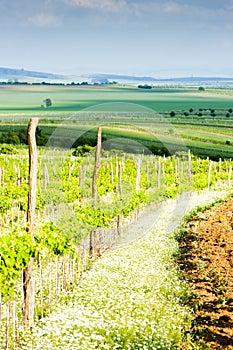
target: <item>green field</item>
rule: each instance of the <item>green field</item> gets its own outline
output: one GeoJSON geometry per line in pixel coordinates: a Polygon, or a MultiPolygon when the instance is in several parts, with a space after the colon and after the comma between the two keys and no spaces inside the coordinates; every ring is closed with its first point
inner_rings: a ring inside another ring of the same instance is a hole
{"type": "Polygon", "coordinates": [[[105,103],[117,102],[130,103],[135,103],[151,109],[158,112],[164,112],[172,110],[186,110],[190,108],[196,109],[201,108],[227,109],[233,107],[233,91],[207,90],[201,93],[196,89],[187,88],[173,89],[154,88],[150,90],[143,90],[136,87],[117,86],[48,86],[0,86],[0,113],[5,113],[46,112],[60,112],[79,111],[92,106],[105,103]],[[48,97],[52,99],[53,105],[49,110],[41,107],[43,100],[48,97]]]}
{"type": "MultiPolygon", "coordinates": [[[[136,87],[112,85],[94,86],[50,86],[46,85],[36,86],[8,86],[0,86],[0,131],[3,137],[10,131],[17,132],[21,129],[25,128],[30,117],[37,116],[40,120],[39,125],[43,134],[48,140],[55,129],[68,143],[70,147],[73,143],[67,141],[71,134],[74,139],[88,131],[91,139],[95,139],[95,126],[102,125],[108,128],[105,131],[105,140],[119,138],[124,139],[124,144],[129,143],[126,139],[136,141],[145,148],[160,147],[159,153],[163,152],[163,148],[166,147],[173,152],[178,151],[178,146],[182,143],[194,153],[204,157],[209,156],[214,157],[233,158],[233,113],[228,111],[233,107],[233,90],[213,89],[207,89],[201,92],[196,88],[154,88],[150,90],[143,90],[136,87]],[[52,100],[52,106],[48,108],[43,107],[43,101],[46,97],[52,100]],[[171,111],[175,113],[174,117],[169,116],[171,111]]],[[[117,147],[117,142],[111,147],[117,147]]],[[[56,145],[64,146],[61,142],[56,145]]],[[[132,149],[133,145],[128,150],[132,149]]]]}

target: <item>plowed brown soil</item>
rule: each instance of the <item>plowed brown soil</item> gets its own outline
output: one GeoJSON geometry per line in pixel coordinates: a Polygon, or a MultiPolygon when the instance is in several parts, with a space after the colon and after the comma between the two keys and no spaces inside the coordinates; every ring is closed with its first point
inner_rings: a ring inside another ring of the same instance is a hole
{"type": "Polygon", "coordinates": [[[193,219],[186,224],[186,232],[179,240],[181,251],[179,262],[182,271],[191,291],[190,302],[194,310],[193,329],[194,340],[201,342],[206,345],[205,349],[233,349],[233,213],[233,198],[232,198],[214,207],[196,215],[193,219]]]}

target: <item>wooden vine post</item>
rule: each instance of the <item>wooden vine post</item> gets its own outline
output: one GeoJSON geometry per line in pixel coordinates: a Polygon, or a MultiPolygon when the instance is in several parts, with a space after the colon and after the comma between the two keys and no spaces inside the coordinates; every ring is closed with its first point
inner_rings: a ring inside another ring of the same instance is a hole
{"type": "MultiPolygon", "coordinates": [[[[35,134],[38,123],[38,118],[33,118],[29,120],[28,129],[28,134],[29,156],[29,187],[28,198],[27,221],[27,231],[30,236],[34,239],[34,229],[36,213],[36,195],[37,173],[37,164],[38,160],[36,142],[36,138],[35,134]]],[[[33,262],[33,258],[31,258],[29,264],[23,271],[23,322],[25,327],[32,327],[34,322],[34,314],[35,292],[35,283],[32,274],[33,262]]]]}
{"type": "Polygon", "coordinates": [[[98,188],[97,184],[98,180],[98,175],[100,164],[101,142],[102,144],[102,127],[98,127],[97,142],[95,158],[94,172],[93,175],[92,189],[93,205],[96,206],[98,201],[98,188]]]}
{"type": "Polygon", "coordinates": [[[208,190],[210,190],[211,180],[211,173],[213,165],[213,163],[211,159],[209,163],[208,178],[208,190]]]}
{"type": "MultiPolygon", "coordinates": [[[[93,206],[96,207],[98,202],[98,176],[100,164],[101,145],[102,143],[102,127],[98,127],[97,140],[94,169],[93,175],[92,186],[92,190],[93,206]]],[[[95,246],[95,230],[92,230],[90,233],[90,252],[91,258],[94,254],[95,246]]]]}
{"type": "Polygon", "coordinates": [[[189,149],[188,152],[188,179],[190,183],[192,180],[192,162],[191,153],[189,149]]]}
{"type": "Polygon", "coordinates": [[[137,168],[136,183],[136,192],[139,192],[140,190],[140,186],[141,174],[142,158],[140,157],[137,161],[137,168]]]}
{"type": "Polygon", "coordinates": [[[229,189],[231,187],[231,183],[232,171],[232,166],[230,163],[230,166],[228,176],[228,183],[229,189]]]}
{"type": "MultiPolygon", "coordinates": [[[[117,162],[117,168],[119,165],[119,170],[118,174],[119,180],[119,197],[122,197],[123,193],[122,184],[122,175],[123,165],[123,161],[118,162],[120,163],[117,162]]],[[[123,232],[122,233],[123,219],[123,215],[124,214],[120,213],[117,218],[117,231],[119,236],[121,237],[123,232]]]]}

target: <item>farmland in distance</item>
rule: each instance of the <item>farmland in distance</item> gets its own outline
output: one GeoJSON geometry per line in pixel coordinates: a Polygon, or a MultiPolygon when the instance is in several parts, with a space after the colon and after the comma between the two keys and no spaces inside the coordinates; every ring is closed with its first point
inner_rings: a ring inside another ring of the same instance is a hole
{"type": "Polygon", "coordinates": [[[184,143],[185,147],[190,148],[193,153],[203,157],[221,158],[231,158],[233,153],[233,115],[232,111],[233,105],[233,90],[227,89],[207,89],[200,91],[196,88],[155,87],[149,90],[139,89],[134,86],[106,85],[96,86],[54,86],[46,85],[32,86],[28,85],[22,86],[9,85],[0,87],[0,131],[3,136],[10,131],[17,133],[20,129],[25,128],[30,117],[37,116],[40,120],[39,125],[47,140],[57,127],[63,130],[63,137],[72,134],[82,135],[88,132],[94,136],[96,125],[104,125],[105,140],[116,138],[131,139],[136,140],[146,148],[152,149],[157,147],[156,142],[164,145],[174,153],[177,149],[177,144],[184,143]],[[50,98],[53,106],[45,108],[43,102],[46,98],[50,98]]]}

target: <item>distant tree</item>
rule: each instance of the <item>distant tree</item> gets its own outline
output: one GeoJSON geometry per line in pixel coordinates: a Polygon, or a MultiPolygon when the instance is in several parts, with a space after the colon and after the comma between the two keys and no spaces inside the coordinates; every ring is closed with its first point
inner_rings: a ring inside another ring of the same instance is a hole
{"type": "Polygon", "coordinates": [[[43,129],[40,129],[37,125],[36,130],[36,136],[41,136],[42,130],[43,129]]]}
{"type": "Polygon", "coordinates": [[[189,111],[191,114],[193,112],[193,108],[190,108],[189,111]]]}
{"type": "Polygon", "coordinates": [[[230,140],[226,140],[226,145],[230,145],[231,144],[230,140]]]}
{"type": "Polygon", "coordinates": [[[185,116],[189,116],[189,112],[185,111],[184,114],[185,116]]]}
{"type": "Polygon", "coordinates": [[[211,109],[210,114],[213,118],[214,117],[216,116],[215,109],[211,109]]]}
{"type": "Polygon", "coordinates": [[[230,117],[230,113],[226,113],[226,117],[229,118],[230,117]]]}
{"type": "Polygon", "coordinates": [[[233,111],[231,107],[228,111],[230,113],[232,113],[233,111]]]}
{"type": "Polygon", "coordinates": [[[17,134],[20,140],[20,143],[23,144],[27,144],[28,140],[27,142],[27,129],[20,129],[17,134]]]}
{"type": "Polygon", "coordinates": [[[20,140],[18,136],[15,132],[9,131],[6,136],[5,142],[8,144],[20,145],[18,144],[20,144],[20,140]]]}
{"type": "Polygon", "coordinates": [[[138,85],[138,88],[143,89],[152,89],[152,86],[146,84],[144,85],[138,85]]]}
{"type": "Polygon", "coordinates": [[[155,155],[159,155],[164,156],[162,155],[169,156],[170,156],[170,153],[166,147],[160,147],[156,145],[151,145],[150,147],[149,145],[149,150],[155,155]]]}
{"type": "Polygon", "coordinates": [[[37,125],[36,130],[36,141],[38,146],[45,146],[48,141],[48,137],[47,135],[43,135],[42,130],[43,129],[40,129],[37,125]]]}
{"type": "Polygon", "coordinates": [[[200,117],[203,115],[202,112],[199,112],[198,115],[200,117]]]}
{"type": "Polygon", "coordinates": [[[45,98],[47,99],[43,100],[43,104],[45,108],[51,107],[52,106],[52,102],[50,98],[45,98]]]}
{"type": "Polygon", "coordinates": [[[83,157],[87,155],[93,148],[92,146],[86,145],[81,145],[83,146],[78,146],[72,153],[73,156],[83,157]]]}
{"type": "Polygon", "coordinates": [[[45,135],[36,135],[36,141],[38,146],[45,146],[47,144],[49,137],[45,135]]]}
{"type": "Polygon", "coordinates": [[[205,91],[205,88],[202,86],[201,85],[198,89],[198,91],[205,91]]]}
{"type": "Polygon", "coordinates": [[[174,111],[171,111],[170,113],[170,117],[174,117],[176,115],[174,111]]]}

